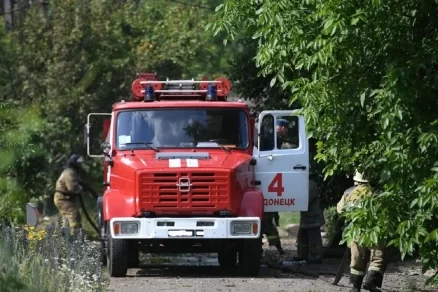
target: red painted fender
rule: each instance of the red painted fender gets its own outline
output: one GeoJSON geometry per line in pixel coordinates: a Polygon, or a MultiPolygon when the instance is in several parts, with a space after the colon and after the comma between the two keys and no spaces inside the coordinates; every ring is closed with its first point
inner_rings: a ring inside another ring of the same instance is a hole
{"type": "Polygon", "coordinates": [[[258,217],[262,219],[263,217],[264,210],[263,199],[263,195],[261,191],[257,189],[253,189],[246,191],[243,195],[241,206],[240,216],[247,217],[258,217]]]}
{"type": "Polygon", "coordinates": [[[104,221],[108,221],[115,217],[132,217],[136,214],[134,196],[128,196],[123,194],[118,190],[109,190],[104,194],[103,199],[103,205],[104,221]]]}

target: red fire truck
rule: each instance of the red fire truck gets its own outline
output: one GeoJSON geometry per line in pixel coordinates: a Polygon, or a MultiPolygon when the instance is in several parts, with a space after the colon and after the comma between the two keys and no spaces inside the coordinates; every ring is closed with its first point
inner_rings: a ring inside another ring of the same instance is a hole
{"type": "Polygon", "coordinates": [[[104,191],[98,202],[99,227],[102,245],[102,261],[108,265],[110,277],[124,277],[129,269],[139,265],[139,252],[152,253],[183,253],[192,252],[217,253],[220,266],[228,268],[235,267],[245,276],[255,276],[259,273],[262,254],[262,241],[261,222],[264,212],[293,212],[307,210],[308,200],[308,174],[309,158],[304,119],[293,111],[262,111],[256,119],[244,101],[226,101],[231,89],[231,82],[224,77],[213,80],[174,80],[158,81],[155,74],[146,73],[138,75],[132,86],[132,99],[115,103],[111,113],[92,113],[88,115],[86,127],[88,156],[104,158],[104,191]],[[104,138],[99,155],[92,155],[89,147],[92,137],[91,119],[108,114],[104,124],[104,138]]]}

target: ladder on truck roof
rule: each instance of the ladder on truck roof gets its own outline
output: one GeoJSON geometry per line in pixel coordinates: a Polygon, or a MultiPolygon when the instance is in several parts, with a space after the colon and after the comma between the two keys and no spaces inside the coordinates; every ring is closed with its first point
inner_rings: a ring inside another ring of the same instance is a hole
{"type": "Polygon", "coordinates": [[[161,81],[157,80],[156,75],[152,73],[143,73],[138,75],[131,88],[132,97],[134,101],[139,101],[150,102],[158,100],[187,100],[226,101],[228,95],[231,90],[231,82],[227,79],[223,77],[217,78],[214,80],[207,80],[204,76],[202,80],[169,80],[161,81]]]}

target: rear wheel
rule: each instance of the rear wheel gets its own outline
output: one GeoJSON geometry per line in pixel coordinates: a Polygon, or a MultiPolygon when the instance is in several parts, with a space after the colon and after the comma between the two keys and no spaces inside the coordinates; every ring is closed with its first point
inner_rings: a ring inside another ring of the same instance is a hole
{"type": "Polygon", "coordinates": [[[239,251],[239,267],[240,273],[244,276],[254,277],[258,275],[260,271],[262,258],[262,254],[261,252],[262,248],[261,241],[261,237],[257,239],[245,239],[239,251]]]}
{"type": "Polygon", "coordinates": [[[116,239],[112,238],[111,234],[108,229],[107,239],[108,237],[108,272],[111,277],[122,277],[126,276],[128,268],[128,241],[121,239],[116,239]]]}
{"type": "Polygon", "coordinates": [[[236,266],[237,262],[237,254],[238,256],[237,250],[223,250],[218,253],[218,259],[219,265],[223,268],[232,268],[236,266]]]}

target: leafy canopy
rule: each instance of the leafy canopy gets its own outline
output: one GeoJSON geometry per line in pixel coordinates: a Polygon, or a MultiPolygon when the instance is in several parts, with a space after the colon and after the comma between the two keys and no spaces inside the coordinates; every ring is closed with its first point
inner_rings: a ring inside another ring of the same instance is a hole
{"type": "MultiPolygon", "coordinates": [[[[301,107],[298,102],[291,104],[289,103],[290,95],[290,91],[283,88],[281,84],[277,82],[272,86],[270,86],[273,75],[271,74],[264,76],[259,75],[259,70],[256,66],[256,61],[254,57],[256,55],[258,43],[249,32],[241,35],[235,43],[239,45],[239,50],[235,52],[230,62],[228,77],[233,81],[233,91],[237,93],[239,97],[249,101],[251,109],[257,113],[266,110],[274,109],[278,110],[297,109],[301,107]]],[[[312,160],[311,165],[312,170],[315,174],[312,178],[318,185],[322,208],[333,206],[340,198],[346,188],[350,187],[352,183],[352,179],[347,177],[345,172],[336,171],[332,176],[324,180],[323,171],[325,163],[312,160]]],[[[315,139],[309,139],[309,153],[312,159],[316,154],[316,143],[319,141],[315,139]]]]}
{"type": "MultiPolygon", "coordinates": [[[[0,214],[5,214],[4,210],[9,210],[6,215],[23,223],[25,204],[32,199],[41,200],[44,196],[51,202],[56,180],[71,153],[77,153],[87,156],[83,139],[83,128],[89,112],[109,112],[113,103],[130,97],[130,87],[138,72],[157,72],[160,78],[198,78],[205,74],[212,78],[222,74],[226,65],[226,55],[230,53],[222,45],[221,38],[211,38],[204,28],[207,22],[214,14],[214,8],[208,8],[213,3],[217,5],[220,1],[197,0],[195,6],[177,1],[146,0],[111,1],[111,5],[101,0],[47,1],[45,6],[38,1],[16,0],[14,8],[14,23],[9,31],[0,30],[0,100],[8,109],[0,108],[0,139],[1,143],[0,176],[6,178],[0,182],[0,214]],[[23,152],[30,144],[32,151],[23,152]]],[[[102,189],[102,160],[89,158],[86,163],[90,170],[87,175],[97,192],[102,189]]]]}
{"type": "Polygon", "coordinates": [[[356,167],[371,180],[379,195],[365,200],[363,205],[367,208],[353,210],[346,215],[349,220],[355,221],[345,229],[344,238],[349,241],[358,240],[360,244],[370,246],[384,239],[401,250],[403,254],[412,253],[417,246],[422,259],[424,269],[437,266],[438,220],[438,120],[436,115],[438,104],[436,97],[438,76],[437,66],[438,48],[435,41],[438,36],[438,3],[433,0],[418,1],[414,0],[397,1],[305,0],[229,0],[217,7],[216,21],[207,26],[214,33],[227,32],[227,40],[236,38],[240,33],[251,34],[258,42],[256,61],[262,75],[272,75],[272,84],[279,82],[293,93],[290,102],[299,101],[308,126],[309,135],[319,139],[317,159],[326,163],[325,175],[329,176],[338,171],[352,172],[356,167]]]}

